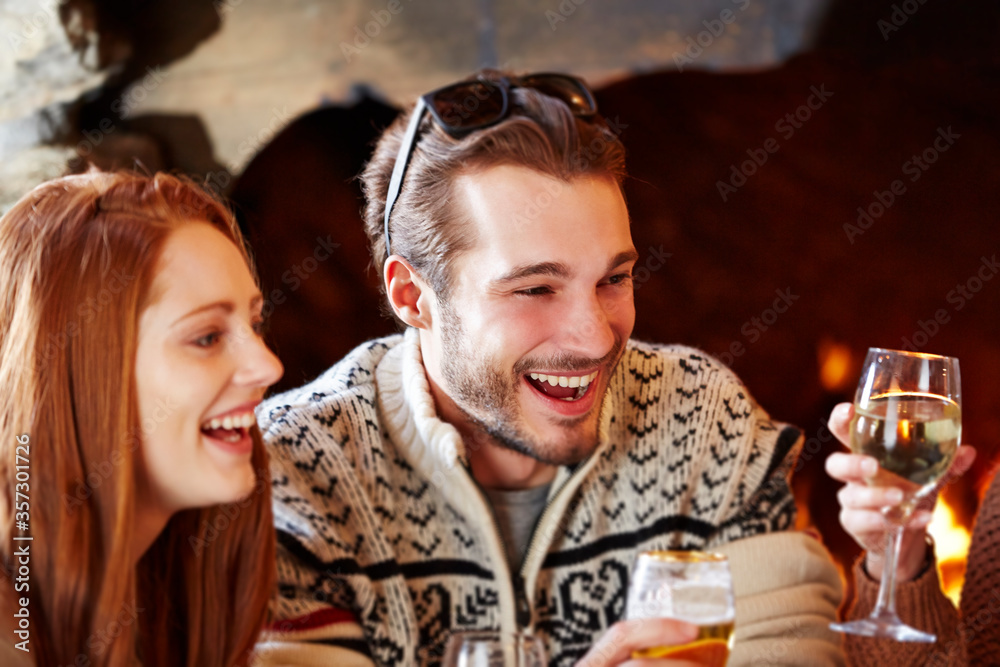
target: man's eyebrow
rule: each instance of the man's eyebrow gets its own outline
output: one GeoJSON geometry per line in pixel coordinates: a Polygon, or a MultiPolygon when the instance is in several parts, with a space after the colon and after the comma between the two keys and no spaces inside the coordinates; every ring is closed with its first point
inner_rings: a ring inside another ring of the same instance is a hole
{"type": "Polygon", "coordinates": [[[628,262],[634,262],[638,260],[639,256],[638,252],[632,248],[632,250],[620,252],[612,258],[608,265],[608,271],[610,272],[619,266],[628,262]]]}
{"type": "Polygon", "coordinates": [[[569,268],[565,264],[554,262],[543,262],[539,263],[518,266],[505,274],[491,281],[494,286],[501,286],[525,278],[535,276],[549,276],[563,278],[567,278],[570,274],[569,268]]]}
{"type": "MultiPolygon", "coordinates": [[[[568,278],[571,274],[568,266],[562,263],[554,262],[544,262],[540,263],[529,264],[516,267],[505,274],[491,281],[493,286],[500,286],[526,278],[536,276],[550,276],[560,278],[568,278]]],[[[611,271],[624,263],[638,261],[639,254],[633,249],[616,254],[609,262],[607,271],[611,271]]]]}

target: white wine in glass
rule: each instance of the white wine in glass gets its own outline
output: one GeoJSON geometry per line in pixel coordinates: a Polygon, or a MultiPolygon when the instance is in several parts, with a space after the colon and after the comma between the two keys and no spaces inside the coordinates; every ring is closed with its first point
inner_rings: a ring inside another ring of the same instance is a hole
{"type": "Polygon", "coordinates": [[[626,613],[626,618],[671,618],[697,625],[700,632],[695,639],[683,645],[666,645],[633,652],[632,658],[651,658],[685,660],[709,667],[724,667],[732,644],[735,617],[732,584],[728,561],[724,555],[693,551],[649,551],[638,554],[629,585],[626,613]]]}
{"type": "Polygon", "coordinates": [[[877,604],[869,618],[831,625],[832,629],[847,633],[905,641],[934,643],[935,636],[906,625],[898,618],[895,608],[895,582],[900,543],[904,528],[920,499],[935,491],[937,483],[949,469],[959,446],[961,435],[961,401],[959,364],[956,358],[919,353],[871,348],[868,352],[854,403],[854,415],[850,428],[850,446],[853,452],[870,456],[879,461],[880,471],[869,483],[876,486],[893,486],[903,491],[903,500],[899,505],[882,508],[889,531],[877,604]]]}

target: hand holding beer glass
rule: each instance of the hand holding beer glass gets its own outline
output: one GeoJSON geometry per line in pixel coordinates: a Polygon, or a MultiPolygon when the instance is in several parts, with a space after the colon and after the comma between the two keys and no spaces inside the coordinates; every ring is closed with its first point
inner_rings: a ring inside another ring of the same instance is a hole
{"type": "Polygon", "coordinates": [[[640,553],[635,562],[629,588],[626,612],[626,618],[672,618],[699,626],[699,634],[694,641],[681,645],[668,645],[634,652],[632,658],[657,658],[687,660],[711,667],[724,667],[731,647],[735,616],[731,575],[727,559],[724,555],[692,551],[651,551],[640,553]]]}
{"type": "Polygon", "coordinates": [[[898,488],[902,493],[902,502],[882,508],[888,529],[878,601],[869,618],[847,623],[832,624],[831,629],[866,636],[891,638],[898,641],[935,642],[935,636],[905,625],[897,616],[895,608],[895,585],[901,538],[906,525],[918,503],[936,490],[938,481],[948,471],[958,449],[961,431],[961,403],[958,359],[936,355],[870,348],[855,397],[854,414],[850,427],[850,447],[852,452],[873,457],[880,463],[878,473],[866,482],[872,486],[898,488]]]}

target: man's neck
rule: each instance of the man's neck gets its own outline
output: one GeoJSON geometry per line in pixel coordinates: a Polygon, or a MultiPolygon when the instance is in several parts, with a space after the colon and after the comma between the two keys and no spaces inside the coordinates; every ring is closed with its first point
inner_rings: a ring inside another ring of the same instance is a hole
{"type": "Polygon", "coordinates": [[[543,463],[531,457],[521,454],[499,444],[490,436],[482,432],[477,425],[472,424],[451,398],[435,381],[431,374],[427,373],[428,382],[439,418],[455,427],[463,439],[473,477],[482,486],[489,489],[512,490],[532,488],[551,482],[554,478],[557,470],[556,466],[543,463]]]}
{"type": "Polygon", "coordinates": [[[557,472],[557,466],[546,464],[497,444],[490,439],[487,443],[483,437],[471,438],[462,433],[472,474],[477,482],[485,488],[503,490],[518,490],[538,487],[552,482],[557,472]]]}

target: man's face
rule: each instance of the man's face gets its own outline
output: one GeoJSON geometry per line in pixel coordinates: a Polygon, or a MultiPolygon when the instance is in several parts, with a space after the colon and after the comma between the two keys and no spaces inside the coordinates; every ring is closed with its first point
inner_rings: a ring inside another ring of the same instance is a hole
{"type": "Polygon", "coordinates": [[[420,333],[424,360],[443,418],[459,428],[466,440],[487,436],[487,440],[550,464],[570,464],[585,458],[596,447],[601,406],[611,376],[634,326],[632,269],[637,257],[631,238],[627,210],[619,190],[610,178],[579,177],[568,184],[524,167],[498,166],[456,180],[456,203],[468,215],[475,235],[472,249],[452,260],[452,290],[446,301],[438,302],[432,327],[420,333]]]}

